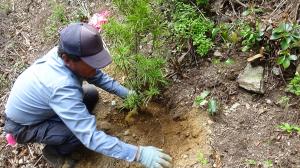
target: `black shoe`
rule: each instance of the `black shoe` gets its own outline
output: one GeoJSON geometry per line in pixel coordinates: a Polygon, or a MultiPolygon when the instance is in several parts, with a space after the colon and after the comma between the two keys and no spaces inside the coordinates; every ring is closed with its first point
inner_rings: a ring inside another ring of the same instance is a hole
{"type": "Polygon", "coordinates": [[[62,167],[64,164],[65,160],[64,156],[60,155],[57,151],[57,150],[52,147],[47,145],[47,147],[46,145],[42,151],[42,153],[45,159],[49,164],[55,168],[62,168],[62,167]]]}

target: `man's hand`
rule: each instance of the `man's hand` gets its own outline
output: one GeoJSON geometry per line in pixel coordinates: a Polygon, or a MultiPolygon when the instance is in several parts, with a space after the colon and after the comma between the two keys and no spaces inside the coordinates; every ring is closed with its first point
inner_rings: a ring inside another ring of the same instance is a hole
{"type": "Polygon", "coordinates": [[[137,157],[137,161],[144,165],[147,168],[171,168],[172,166],[171,161],[172,163],[172,158],[167,154],[164,153],[163,150],[155,147],[150,146],[144,147],[145,146],[140,146],[139,148],[139,152],[137,157]]]}

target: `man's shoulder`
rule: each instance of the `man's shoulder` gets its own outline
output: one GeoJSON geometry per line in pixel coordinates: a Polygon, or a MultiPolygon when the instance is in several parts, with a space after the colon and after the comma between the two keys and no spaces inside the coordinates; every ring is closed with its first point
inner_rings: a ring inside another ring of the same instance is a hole
{"type": "Polygon", "coordinates": [[[31,70],[30,70],[37,79],[43,84],[54,88],[62,86],[76,86],[80,85],[80,82],[74,73],[71,72],[64,64],[62,60],[58,56],[57,51],[57,47],[55,47],[52,49],[45,55],[39,59],[32,65],[31,70]]]}

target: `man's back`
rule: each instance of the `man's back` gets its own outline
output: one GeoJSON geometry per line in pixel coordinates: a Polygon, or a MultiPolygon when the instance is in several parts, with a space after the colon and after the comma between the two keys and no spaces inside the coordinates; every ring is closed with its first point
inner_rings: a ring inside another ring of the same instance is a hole
{"type": "Polygon", "coordinates": [[[64,65],[62,60],[58,57],[57,52],[56,46],[43,57],[38,60],[21,74],[16,81],[12,89],[7,103],[5,112],[8,117],[13,120],[23,125],[29,125],[38,123],[55,115],[54,111],[49,107],[49,101],[55,89],[62,85],[73,85],[76,87],[81,88],[81,83],[75,75],[64,65]]]}

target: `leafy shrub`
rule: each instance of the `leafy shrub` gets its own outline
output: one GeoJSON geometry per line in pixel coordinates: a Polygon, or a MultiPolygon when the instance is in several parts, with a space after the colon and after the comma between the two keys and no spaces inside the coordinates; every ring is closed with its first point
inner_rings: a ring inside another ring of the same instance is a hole
{"type": "Polygon", "coordinates": [[[252,48],[256,46],[254,45],[257,45],[257,42],[261,41],[264,34],[264,33],[265,32],[261,31],[260,24],[257,23],[256,26],[256,28],[251,27],[250,25],[242,22],[239,27],[240,33],[243,39],[242,42],[242,46],[243,46],[242,50],[243,52],[247,51],[252,48]]]}
{"type": "Polygon", "coordinates": [[[204,15],[199,15],[194,8],[190,5],[186,4],[182,2],[176,2],[175,6],[175,10],[173,15],[173,19],[174,23],[172,25],[172,31],[173,31],[176,38],[182,38],[186,40],[186,41],[191,40],[192,40],[192,44],[196,47],[196,52],[201,56],[205,56],[212,47],[213,43],[211,39],[207,37],[207,33],[213,28],[213,22],[204,17],[204,15]]]}
{"type": "Polygon", "coordinates": [[[285,49],[296,47],[296,45],[295,45],[300,39],[300,27],[298,24],[282,23],[276,28],[274,30],[273,28],[272,35],[270,38],[272,40],[279,40],[280,42],[280,46],[282,50],[287,50],[285,49]]]}
{"type": "Polygon", "coordinates": [[[288,91],[298,96],[300,96],[300,77],[299,73],[296,73],[294,77],[290,82],[288,85],[287,90],[288,91]]]}
{"type": "Polygon", "coordinates": [[[279,56],[277,60],[277,64],[280,65],[281,65],[285,68],[283,69],[287,69],[290,66],[291,62],[291,61],[295,61],[299,58],[295,55],[291,55],[289,51],[287,50],[282,50],[280,51],[279,52],[279,56]]]}

